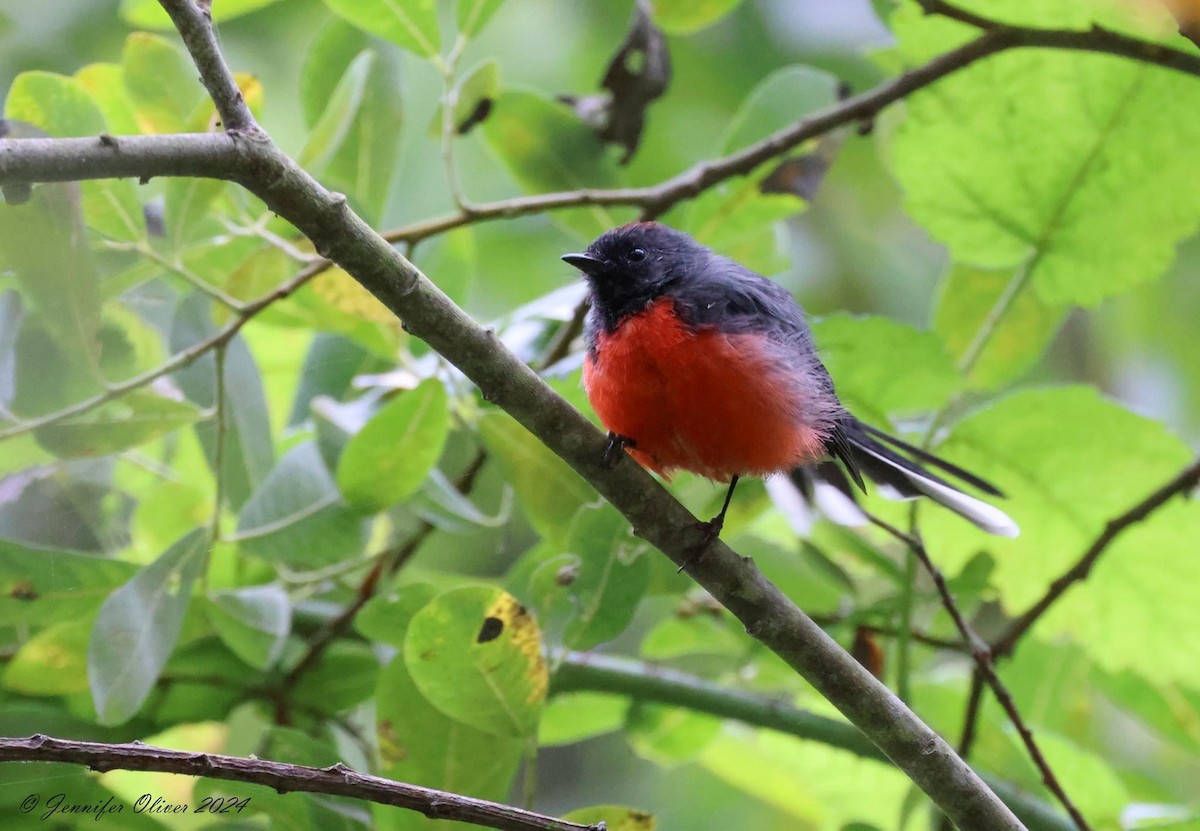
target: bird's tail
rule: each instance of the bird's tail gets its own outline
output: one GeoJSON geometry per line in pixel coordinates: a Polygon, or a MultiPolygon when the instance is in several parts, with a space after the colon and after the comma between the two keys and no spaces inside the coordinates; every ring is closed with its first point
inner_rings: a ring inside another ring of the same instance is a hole
{"type": "MultiPolygon", "coordinates": [[[[847,418],[830,443],[831,454],[841,461],[850,477],[864,491],[863,474],[875,482],[885,496],[905,500],[926,496],[988,532],[999,536],[1016,537],[1020,529],[1008,515],[996,507],[966,493],[929,469],[934,468],[991,496],[1003,497],[1002,493],[988,482],[930,453],[852,418],[847,418]]],[[[811,491],[811,483],[805,484],[805,477],[814,473],[836,485],[841,471],[836,465],[827,464],[807,473],[795,472],[792,478],[801,489],[811,491]]],[[[844,491],[850,491],[845,477],[841,476],[844,491]]]]}

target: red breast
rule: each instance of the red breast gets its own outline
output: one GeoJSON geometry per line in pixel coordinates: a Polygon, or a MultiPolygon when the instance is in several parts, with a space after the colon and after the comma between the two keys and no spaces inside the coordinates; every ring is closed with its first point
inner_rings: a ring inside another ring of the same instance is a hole
{"type": "Polygon", "coordinates": [[[811,463],[825,456],[826,432],[803,424],[800,416],[811,409],[802,399],[804,385],[798,385],[783,353],[762,336],[751,333],[725,333],[712,328],[691,329],[675,315],[674,302],[666,296],[624,319],[612,333],[600,333],[584,364],[583,381],[591,403],[607,429],[637,442],[630,452],[643,465],[664,475],[681,468],[722,482],[734,475],[766,475],[811,463]]]}

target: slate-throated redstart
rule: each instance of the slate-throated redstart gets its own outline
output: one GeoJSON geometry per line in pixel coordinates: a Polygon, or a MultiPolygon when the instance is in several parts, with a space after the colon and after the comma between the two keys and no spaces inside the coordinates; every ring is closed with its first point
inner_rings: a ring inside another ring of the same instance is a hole
{"type": "Polygon", "coordinates": [[[956,466],[859,421],[842,407],[828,372],[819,359],[801,306],[780,286],[700,244],[686,234],[655,222],[638,222],[607,231],[581,253],[563,255],[563,260],[582,271],[589,286],[591,307],[586,319],[583,379],[589,400],[613,439],[645,467],[664,475],[681,468],[730,485],[721,512],[707,525],[718,534],[739,476],[793,472],[836,459],[864,492],[862,473],[901,498],[929,497],[992,534],[1016,536],[1019,528],[1004,512],[960,490],[921,462],[993,496],[1003,496],[995,487],[956,466]]]}

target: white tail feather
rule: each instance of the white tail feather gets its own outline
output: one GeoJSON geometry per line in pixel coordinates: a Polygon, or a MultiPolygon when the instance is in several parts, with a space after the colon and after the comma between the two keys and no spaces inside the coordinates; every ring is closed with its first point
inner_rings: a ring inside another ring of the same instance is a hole
{"type": "MultiPolygon", "coordinates": [[[[898,465],[884,455],[859,443],[856,448],[885,463],[905,476],[914,487],[941,505],[963,517],[983,530],[996,535],[1014,538],[1019,535],[1019,526],[1003,511],[983,501],[942,483],[898,465]]],[[[895,489],[889,489],[894,495],[895,489]]]]}

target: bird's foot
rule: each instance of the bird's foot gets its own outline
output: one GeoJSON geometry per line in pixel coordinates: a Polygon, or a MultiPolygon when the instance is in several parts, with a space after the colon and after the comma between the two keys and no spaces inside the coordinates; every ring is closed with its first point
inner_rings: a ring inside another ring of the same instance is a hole
{"type": "Polygon", "coordinates": [[[627,448],[636,448],[636,441],[632,438],[609,431],[607,444],[601,459],[601,464],[604,469],[611,469],[621,458],[627,448]]]}

